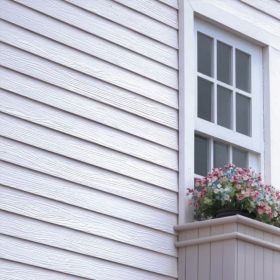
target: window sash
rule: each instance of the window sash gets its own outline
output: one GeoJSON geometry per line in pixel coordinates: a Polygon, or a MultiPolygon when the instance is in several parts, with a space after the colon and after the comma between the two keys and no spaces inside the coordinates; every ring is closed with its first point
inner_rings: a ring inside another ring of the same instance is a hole
{"type": "MultiPolygon", "coordinates": [[[[233,151],[235,148],[242,151],[247,152],[247,167],[250,167],[259,172],[261,171],[261,167],[260,156],[259,154],[248,150],[243,147],[239,147],[231,143],[226,142],[216,138],[212,137],[211,136],[198,133],[195,133],[195,140],[197,136],[200,137],[205,138],[207,141],[207,158],[205,159],[207,162],[207,167],[209,173],[213,167],[224,167],[222,166],[215,166],[214,159],[215,159],[215,155],[214,146],[216,141],[220,144],[224,144],[228,146],[228,154],[227,156],[229,161],[227,161],[233,163],[233,151]]],[[[204,176],[196,173],[195,172],[195,177],[202,177],[204,176]]]]}
{"type": "Polygon", "coordinates": [[[199,19],[196,19],[195,24],[195,49],[197,52],[197,32],[200,32],[214,39],[213,70],[214,77],[210,77],[201,73],[197,72],[197,65],[195,65],[196,73],[196,77],[200,77],[214,83],[214,107],[217,105],[217,86],[219,85],[228,89],[234,92],[232,102],[233,104],[232,111],[233,126],[231,130],[217,124],[217,109],[214,108],[213,117],[213,123],[197,117],[197,83],[196,81],[195,108],[195,130],[200,133],[207,135],[246,149],[249,151],[262,154],[264,149],[263,120],[263,116],[262,75],[262,53],[261,48],[232,34],[199,19]],[[235,53],[234,49],[238,49],[251,55],[251,92],[249,93],[235,87],[235,53]],[[233,63],[232,74],[232,85],[227,84],[217,80],[217,40],[232,47],[232,59],[233,63]],[[251,136],[247,136],[243,134],[236,132],[236,94],[241,94],[251,99],[251,136]]]}

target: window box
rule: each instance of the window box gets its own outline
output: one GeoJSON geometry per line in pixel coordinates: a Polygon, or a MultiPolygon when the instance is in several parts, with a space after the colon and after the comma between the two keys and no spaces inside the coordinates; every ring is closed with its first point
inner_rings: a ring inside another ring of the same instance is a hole
{"type": "Polygon", "coordinates": [[[276,227],[259,222],[246,217],[238,215],[234,216],[204,221],[193,222],[182,225],[176,226],[175,229],[179,234],[179,240],[176,244],[179,250],[179,269],[180,279],[193,280],[219,280],[274,280],[279,279],[280,271],[280,229],[276,227]]]}

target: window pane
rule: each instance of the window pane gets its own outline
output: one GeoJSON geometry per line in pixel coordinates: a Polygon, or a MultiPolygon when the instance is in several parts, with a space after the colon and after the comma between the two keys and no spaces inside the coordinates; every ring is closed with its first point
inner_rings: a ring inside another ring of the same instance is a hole
{"type": "Polygon", "coordinates": [[[213,97],[212,91],[213,86],[212,83],[206,80],[199,77],[198,78],[198,97],[197,104],[198,108],[197,109],[198,113],[198,117],[210,121],[212,121],[212,107],[213,101],[212,103],[213,97]]]}
{"type": "Polygon", "coordinates": [[[224,144],[225,143],[217,142],[215,140],[214,145],[214,167],[222,167],[229,162],[228,155],[228,145],[224,144]]]}
{"type": "Polygon", "coordinates": [[[244,96],[239,94],[236,94],[236,131],[243,134],[250,136],[251,134],[251,109],[250,102],[251,102],[250,98],[244,96]]]}
{"type": "Polygon", "coordinates": [[[195,174],[206,176],[208,172],[208,142],[207,138],[195,135],[195,174]]]}
{"type": "Polygon", "coordinates": [[[251,68],[250,63],[251,63],[250,59],[250,55],[239,50],[236,50],[236,87],[242,90],[249,92],[251,91],[251,68]]]}
{"type": "Polygon", "coordinates": [[[229,46],[223,43],[219,42],[217,42],[217,79],[228,84],[232,84],[232,48],[229,46]]]}
{"type": "Polygon", "coordinates": [[[198,72],[200,72],[204,74],[210,76],[214,76],[212,75],[213,63],[213,39],[203,34],[198,32],[197,37],[197,62],[198,72]]]}
{"type": "Polygon", "coordinates": [[[248,152],[241,150],[237,148],[233,147],[233,162],[236,166],[244,168],[247,168],[248,166],[247,161],[248,163],[248,152]]]}
{"type": "Polygon", "coordinates": [[[217,89],[217,118],[218,124],[229,129],[232,128],[232,93],[230,90],[220,86],[218,86],[217,89]]]}

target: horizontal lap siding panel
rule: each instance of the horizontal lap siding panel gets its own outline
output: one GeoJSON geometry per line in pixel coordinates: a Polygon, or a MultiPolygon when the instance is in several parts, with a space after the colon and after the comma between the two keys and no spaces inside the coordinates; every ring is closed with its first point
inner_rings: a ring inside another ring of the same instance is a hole
{"type": "Polygon", "coordinates": [[[180,0],[156,0],[158,1],[172,7],[176,9],[178,9],[178,1],[180,0]]]}
{"type": "Polygon", "coordinates": [[[3,259],[0,259],[0,275],[6,280],[48,280],[52,279],[59,280],[86,280],[86,278],[83,278],[63,273],[61,273],[28,265],[3,259]]]}
{"type": "Polygon", "coordinates": [[[178,69],[178,65],[177,50],[154,40],[146,36],[141,34],[103,18],[88,12],[70,4],[62,1],[54,0],[48,0],[48,5],[46,5],[45,0],[38,0],[34,1],[30,0],[15,0],[18,2],[26,6],[57,19],[79,28],[87,32],[126,48],[176,69],[178,69]]]}
{"type": "Polygon", "coordinates": [[[175,108],[179,105],[177,103],[178,95],[176,89],[171,88],[131,72],[92,56],[85,53],[66,46],[41,36],[20,28],[15,25],[2,21],[1,24],[1,41],[8,44],[49,60],[59,64],[70,68],[90,76],[120,87],[164,104],[175,108]]]}
{"type": "Polygon", "coordinates": [[[0,167],[1,171],[0,178],[0,184],[13,188],[41,196],[93,211],[110,216],[166,232],[173,233],[173,227],[177,222],[177,214],[166,212],[162,210],[129,200],[113,195],[64,180],[47,175],[4,162],[0,162],[0,167]]]}
{"type": "Polygon", "coordinates": [[[67,158],[17,142],[4,138],[0,138],[0,155],[2,160],[33,170],[82,185],[91,188],[116,195],[134,201],[141,202],[141,203],[174,213],[178,213],[177,200],[177,193],[173,192],[147,184],[143,182],[114,173],[67,158]]]}
{"type": "Polygon", "coordinates": [[[126,27],[153,39],[154,39],[167,45],[174,48],[178,48],[178,39],[177,32],[175,29],[165,25],[146,16],[124,6],[120,5],[114,1],[106,0],[97,0],[93,1],[81,0],[65,0],[70,3],[71,3],[92,13],[96,14],[116,23],[126,27]]]}
{"type": "MultiPolygon", "coordinates": [[[[22,75],[11,70],[0,67],[1,75],[0,85],[7,83],[12,79],[15,84],[13,88],[18,89],[17,85],[22,83],[26,87],[47,89],[53,92],[55,90],[63,95],[70,96],[75,99],[90,103],[88,98],[111,106],[163,125],[169,128],[178,129],[177,110],[130,92],[124,90],[65,67],[59,65],[25,52],[10,47],[5,49],[7,54],[1,53],[1,64],[4,66],[26,74],[22,75]],[[76,97],[74,94],[68,93],[64,90],[70,91],[86,98],[76,97]],[[10,62],[7,55],[13,56],[14,60],[10,62]],[[37,79],[31,79],[32,76],[37,79]],[[30,78],[26,76],[28,74],[30,78]]],[[[42,101],[49,100],[46,96],[42,101]]]]}
{"type": "MultiPolygon", "coordinates": [[[[45,128],[17,118],[1,113],[0,124],[0,135],[26,144],[70,158],[95,166],[108,170],[164,188],[178,192],[177,183],[178,183],[177,172],[135,158],[103,147],[50,129],[45,128]]],[[[19,102],[17,106],[21,106],[19,102]]]]}
{"type": "Polygon", "coordinates": [[[0,107],[0,112],[11,115],[30,122],[41,125],[90,142],[95,143],[114,150],[166,167],[174,170],[178,170],[177,157],[177,152],[159,145],[138,138],[133,136],[86,119],[43,104],[0,89],[0,96],[1,100],[0,107]]]}
{"type": "Polygon", "coordinates": [[[178,29],[178,14],[177,10],[162,3],[157,0],[132,0],[134,1],[128,0],[114,0],[114,1],[133,9],[163,23],[172,27],[176,29],[178,29]]]}
{"type": "Polygon", "coordinates": [[[2,2],[1,18],[7,21],[49,38],[101,59],[156,81],[171,87],[177,87],[177,71],[145,57],[127,50],[117,45],[78,29],[62,22],[54,19],[16,3],[5,0],[2,2]]]}
{"type": "MultiPolygon", "coordinates": [[[[96,101],[92,100],[55,86],[28,77],[7,69],[0,68],[1,77],[0,82],[0,86],[5,89],[27,97],[85,118],[128,133],[153,142],[170,148],[176,150],[178,149],[178,138],[177,131],[142,118],[96,101]]],[[[64,83],[67,88],[67,79],[69,79],[69,83],[75,79],[75,75],[67,76],[67,71],[63,72],[58,68],[56,73],[55,68],[50,67],[46,68],[44,63],[36,64],[32,56],[31,57],[23,55],[14,49],[8,48],[5,53],[0,54],[2,64],[6,66],[12,67],[16,70],[26,73],[33,72],[33,76],[40,77],[46,76],[46,79],[51,78],[55,79],[60,83],[64,83]],[[35,75],[37,70],[40,75],[35,75]],[[11,62],[10,57],[14,57],[11,62]]],[[[92,89],[88,87],[89,95],[92,89]]],[[[150,109],[147,106],[147,111],[150,109]]]]}
{"type": "Polygon", "coordinates": [[[96,258],[91,257],[47,246],[3,235],[0,235],[0,247],[1,245],[0,257],[17,262],[23,262],[30,265],[48,269],[88,279],[117,280],[129,279],[140,280],[170,280],[174,278],[159,275],[132,268],[96,258]],[[26,256],[24,260],[22,260],[22,256],[26,256]]]}
{"type": "Polygon", "coordinates": [[[157,1],[96,0],[92,2],[79,0],[62,1],[58,0],[36,0],[2,0],[0,11],[1,47],[0,89],[0,160],[0,219],[1,247],[0,256],[8,261],[10,269],[16,262],[18,271],[10,275],[17,280],[17,273],[30,273],[34,279],[70,279],[94,279],[177,280],[177,251],[174,244],[177,238],[172,227],[177,224],[178,206],[178,19],[177,3],[173,0],[157,1]]]}
{"type": "Polygon", "coordinates": [[[276,19],[280,20],[280,2],[277,0],[239,0],[242,2],[257,9],[263,13],[265,13],[276,18],[276,19]]]}
{"type": "Polygon", "coordinates": [[[175,239],[174,235],[145,227],[91,211],[35,195],[2,186],[0,186],[0,198],[1,202],[0,209],[6,211],[58,225],[68,228],[73,229],[94,235],[124,243],[141,248],[171,256],[176,256],[176,249],[174,245],[175,239]]]}
{"type": "Polygon", "coordinates": [[[11,236],[66,250],[93,257],[95,257],[117,263],[173,277],[176,277],[176,258],[138,248],[92,235],[78,231],[28,218],[10,213],[6,212],[0,211],[1,223],[0,233],[11,236]],[[144,254],[146,257],[142,258],[144,254]]]}

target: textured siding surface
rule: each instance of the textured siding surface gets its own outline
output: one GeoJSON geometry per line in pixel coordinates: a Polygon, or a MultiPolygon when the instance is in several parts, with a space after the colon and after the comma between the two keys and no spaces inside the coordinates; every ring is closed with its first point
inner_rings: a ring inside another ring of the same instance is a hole
{"type": "Polygon", "coordinates": [[[164,280],[177,278],[177,252],[173,242],[177,239],[172,226],[177,225],[178,161],[178,8],[176,0],[114,0],[47,0],[0,0],[1,63],[0,74],[0,157],[0,274],[3,279],[77,279],[164,280]]]}
{"type": "Polygon", "coordinates": [[[276,18],[276,19],[280,20],[280,5],[279,0],[239,0],[257,9],[263,13],[265,13],[271,16],[276,18]]]}

